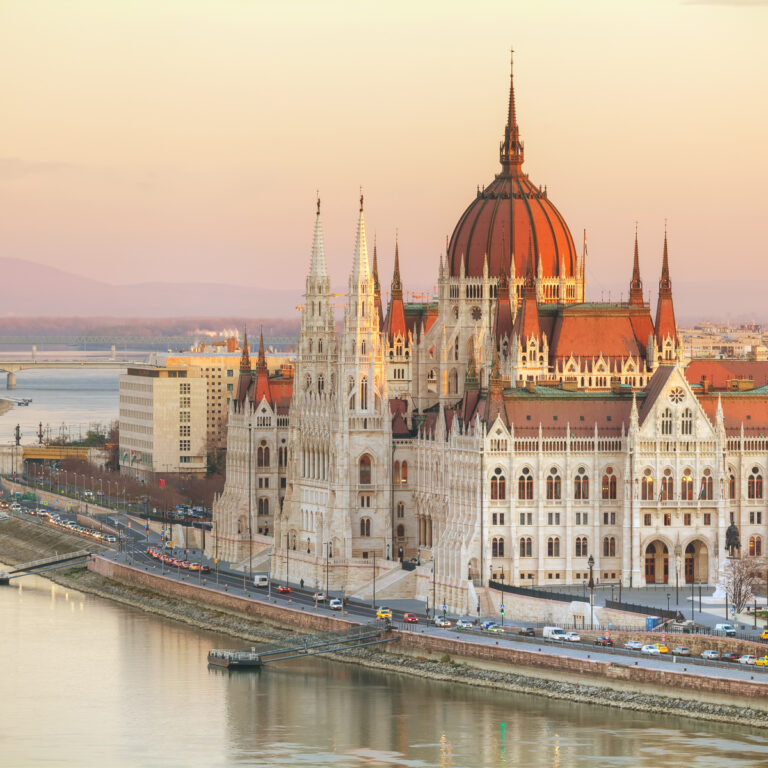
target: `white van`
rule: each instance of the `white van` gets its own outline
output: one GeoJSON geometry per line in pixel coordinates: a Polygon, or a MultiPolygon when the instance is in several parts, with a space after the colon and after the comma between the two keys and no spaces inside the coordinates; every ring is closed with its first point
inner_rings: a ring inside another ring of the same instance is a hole
{"type": "Polygon", "coordinates": [[[254,576],[254,586],[263,588],[268,587],[269,583],[269,579],[267,575],[260,574],[254,576]]]}
{"type": "Polygon", "coordinates": [[[732,624],[728,623],[720,623],[715,625],[714,630],[714,634],[723,634],[729,637],[734,637],[736,633],[736,629],[732,624]]]}
{"type": "Polygon", "coordinates": [[[544,626],[542,632],[543,638],[548,639],[564,641],[566,640],[566,635],[565,631],[561,628],[554,626],[544,626]]]}

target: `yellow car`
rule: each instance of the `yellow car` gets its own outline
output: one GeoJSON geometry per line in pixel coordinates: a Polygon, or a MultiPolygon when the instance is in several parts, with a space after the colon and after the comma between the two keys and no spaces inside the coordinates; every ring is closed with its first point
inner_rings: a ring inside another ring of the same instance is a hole
{"type": "Polygon", "coordinates": [[[655,646],[661,654],[669,653],[669,649],[668,648],[665,644],[661,643],[656,643],[655,646]]]}
{"type": "Polygon", "coordinates": [[[382,606],[377,609],[376,616],[377,619],[392,619],[392,611],[387,607],[382,606]]]}
{"type": "Polygon", "coordinates": [[[768,628],[767,628],[762,631],[760,638],[762,640],[768,640],[768,628]]]}
{"type": "Polygon", "coordinates": [[[760,657],[755,660],[754,665],[759,666],[768,667],[768,655],[765,656],[761,657],[760,657]]]}

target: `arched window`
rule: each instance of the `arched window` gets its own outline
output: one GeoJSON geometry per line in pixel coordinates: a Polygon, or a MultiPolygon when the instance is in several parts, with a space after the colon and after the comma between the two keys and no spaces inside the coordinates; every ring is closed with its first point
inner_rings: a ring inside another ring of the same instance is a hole
{"type": "Polygon", "coordinates": [[[614,557],[616,554],[616,541],[614,537],[605,537],[603,540],[603,557],[614,557]]]}
{"type": "Polygon", "coordinates": [[[755,543],[755,556],[759,557],[762,556],[762,540],[760,535],[754,537],[755,543]]]}
{"type": "Polygon", "coordinates": [[[731,469],[728,479],[728,487],[729,499],[736,499],[736,480],[734,472],[731,469]]]}
{"type": "Polygon", "coordinates": [[[560,557],[560,539],[557,537],[549,537],[547,541],[547,551],[548,557],[560,557]]]}
{"type": "Polygon", "coordinates": [[[501,500],[505,499],[506,495],[505,477],[501,469],[497,467],[494,471],[494,474],[491,479],[491,500],[501,500]]]}
{"type": "Polygon", "coordinates": [[[756,465],[752,470],[748,478],[748,499],[763,499],[763,479],[759,469],[756,465]]]}
{"type": "Polygon", "coordinates": [[[437,373],[435,369],[431,369],[428,373],[427,380],[427,393],[437,393],[437,373]]]}
{"type": "Polygon", "coordinates": [[[498,555],[498,539],[493,537],[492,542],[492,557],[497,557],[498,555]]]}
{"type": "Polygon", "coordinates": [[[681,434],[685,436],[689,436],[693,435],[693,414],[690,409],[686,408],[682,413],[681,422],[681,434]]]}
{"type": "Polygon", "coordinates": [[[403,461],[401,467],[401,483],[405,485],[408,481],[408,465],[407,461],[403,461]]]}
{"type": "Polygon", "coordinates": [[[602,499],[607,500],[613,500],[617,498],[617,486],[616,477],[612,468],[613,467],[608,467],[605,471],[605,473],[602,478],[602,499]]]}
{"type": "Polygon", "coordinates": [[[365,376],[361,379],[360,388],[360,410],[367,410],[368,406],[368,380],[365,376]]]}
{"type": "Polygon", "coordinates": [[[662,434],[667,436],[672,435],[672,414],[671,409],[667,408],[662,412],[661,423],[661,430],[662,434]]]}
{"type": "Polygon", "coordinates": [[[401,524],[397,526],[397,538],[401,540],[405,538],[405,531],[404,526],[401,524]]]}
{"type": "Polygon", "coordinates": [[[502,558],[505,554],[504,547],[504,539],[505,538],[502,537],[498,538],[498,556],[502,558]]]}
{"type": "Polygon", "coordinates": [[[687,500],[689,501],[693,499],[693,479],[691,470],[687,468],[684,471],[681,481],[681,500],[687,500]]]}
{"type": "Polygon", "coordinates": [[[397,517],[401,519],[404,518],[404,503],[402,502],[398,502],[397,507],[397,517]]]}
{"type": "Polygon", "coordinates": [[[394,475],[393,479],[396,484],[401,482],[400,462],[395,460],[394,467],[394,471],[393,475],[394,475]]]}
{"type": "Polygon", "coordinates": [[[557,473],[557,469],[552,467],[546,481],[546,492],[548,500],[557,500],[561,499],[561,478],[557,473]]]}
{"type": "Polygon", "coordinates": [[[661,501],[670,501],[674,499],[674,484],[671,469],[667,468],[664,472],[662,479],[661,501]]]}
{"type": "Polygon", "coordinates": [[[269,498],[258,498],[258,515],[269,515],[269,498]]]}
{"type": "Polygon", "coordinates": [[[362,485],[367,485],[371,484],[372,472],[372,462],[369,454],[365,454],[360,458],[359,465],[359,483],[362,485]]]}
{"type": "Polygon", "coordinates": [[[654,489],[654,482],[651,470],[650,468],[645,468],[641,483],[641,496],[642,500],[652,501],[655,500],[654,489]]]}
{"type": "Polygon", "coordinates": [[[370,537],[371,533],[371,522],[370,518],[361,518],[360,523],[360,537],[370,537]]]}
{"type": "MultiPolygon", "coordinates": [[[[322,393],[324,390],[324,378],[323,374],[319,374],[317,381],[317,387],[318,393],[322,393]]],[[[321,342],[319,342],[319,346],[321,346],[321,342]]]]}
{"type": "Polygon", "coordinates": [[[524,467],[519,477],[518,490],[518,498],[521,500],[533,500],[533,479],[529,467],[524,467]]]}
{"type": "Polygon", "coordinates": [[[522,537],[520,540],[520,557],[532,557],[532,537],[522,537]]]}
{"type": "Polygon", "coordinates": [[[700,492],[698,497],[707,500],[713,500],[713,479],[711,469],[706,468],[703,474],[700,492]]]}
{"type": "Polygon", "coordinates": [[[269,448],[267,444],[266,440],[262,440],[257,450],[257,467],[265,467],[269,466],[269,448]]]}
{"type": "Polygon", "coordinates": [[[588,557],[588,546],[586,537],[577,537],[575,540],[575,557],[588,557]]]}
{"type": "Polygon", "coordinates": [[[589,500],[589,480],[584,467],[580,467],[574,481],[574,499],[579,500],[589,500]]]}

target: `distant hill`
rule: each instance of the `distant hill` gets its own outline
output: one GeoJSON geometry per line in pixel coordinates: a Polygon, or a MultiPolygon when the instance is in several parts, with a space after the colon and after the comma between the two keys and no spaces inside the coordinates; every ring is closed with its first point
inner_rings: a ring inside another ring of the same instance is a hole
{"type": "Polygon", "coordinates": [[[0,316],[43,317],[89,316],[112,317],[181,317],[200,316],[297,318],[296,306],[302,301],[302,290],[291,291],[213,283],[166,283],[152,282],[116,285],[72,274],[64,270],[18,259],[6,257],[0,259],[0,316]]]}

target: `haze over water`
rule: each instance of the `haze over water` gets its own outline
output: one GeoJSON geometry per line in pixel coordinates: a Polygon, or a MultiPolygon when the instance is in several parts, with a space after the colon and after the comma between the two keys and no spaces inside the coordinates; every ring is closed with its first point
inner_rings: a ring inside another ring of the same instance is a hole
{"type": "Polygon", "coordinates": [[[635,767],[742,768],[765,765],[768,743],[766,733],[728,726],[565,703],[416,679],[317,659],[276,663],[259,672],[233,674],[206,668],[206,654],[211,647],[238,647],[241,643],[54,585],[40,577],[25,577],[0,590],[0,701],[4,702],[0,727],[1,763],[10,766],[163,766],[332,766],[339,768],[373,765],[428,766],[635,767]]]}

